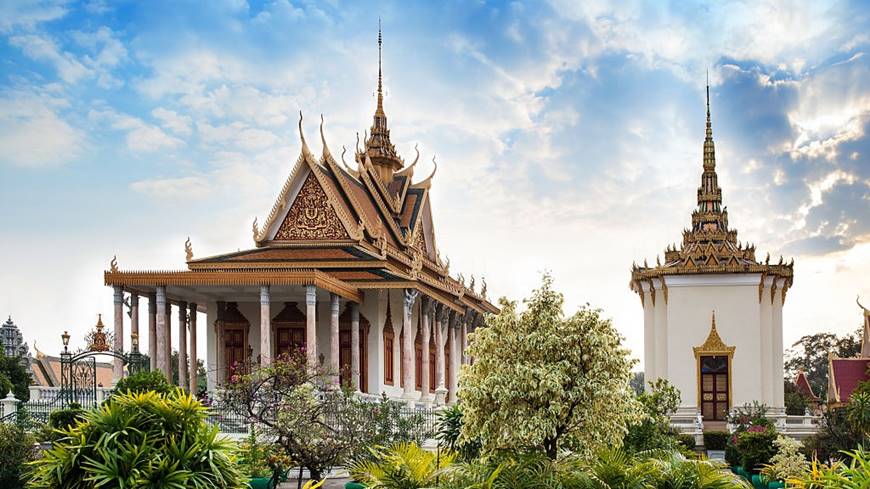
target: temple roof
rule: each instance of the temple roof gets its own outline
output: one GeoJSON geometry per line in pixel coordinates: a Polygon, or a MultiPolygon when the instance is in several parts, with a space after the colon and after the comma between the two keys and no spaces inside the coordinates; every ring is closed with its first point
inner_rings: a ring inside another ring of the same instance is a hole
{"type": "Polygon", "coordinates": [[[298,123],[301,150],[266,220],[260,226],[255,219],[253,227],[254,248],[194,260],[191,244],[186,244],[188,270],[175,272],[119,271],[114,263],[106,275],[106,285],[146,286],[159,280],[163,285],[253,285],[261,283],[288,285],[316,285],[351,300],[360,301],[360,289],[395,288],[414,288],[456,309],[471,308],[481,312],[496,312],[497,308],[487,300],[485,281],[482,290],[474,290],[473,280],[468,286],[449,275],[449,262],[442,261],[435,238],[429,190],[437,167],[433,157],[433,172],[422,180],[414,181],[414,171],[420,155],[418,150],[413,163],[406,168],[391,142],[384,112],[380,55],[381,37],[379,32],[378,98],[372,130],[363,150],[356,149],[356,168],[350,168],[345,161],[337,163],[329,149],[322,116],[320,127],[323,154],[317,159],[309,149],[304,135],[302,113],[298,123]]]}
{"type": "Polygon", "coordinates": [[[692,213],[691,227],[682,231],[682,245],[672,244],[665,249],[663,262],[656,256],[656,266],[649,266],[645,260],[642,266],[633,263],[631,288],[641,294],[640,282],[669,275],[721,273],[760,273],[785,279],[784,289],[791,286],[793,278],[793,260],[786,264],[781,257],[778,263],[771,265],[769,253],[763,263],[757,260],[755,245],[737,241],[737,230],[729,228],[727,207],[722,207],[722,190],[719,186],[711,121],[709,89],[708,84],[705,139],[703,146],[701,183],[697,191],[697,205],[692,213]]]}

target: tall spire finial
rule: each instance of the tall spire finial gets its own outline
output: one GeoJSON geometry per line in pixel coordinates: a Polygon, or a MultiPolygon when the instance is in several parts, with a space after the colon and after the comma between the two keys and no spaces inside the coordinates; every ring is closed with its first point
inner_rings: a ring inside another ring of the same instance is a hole
{"type": "Polygon", "coordinates": [[[377,108],[378,112],[383,113],[383,101],[382,78],[382,37],[381,20],[379,16],[378,43],[378,76],[377,99],[377,108]]]}

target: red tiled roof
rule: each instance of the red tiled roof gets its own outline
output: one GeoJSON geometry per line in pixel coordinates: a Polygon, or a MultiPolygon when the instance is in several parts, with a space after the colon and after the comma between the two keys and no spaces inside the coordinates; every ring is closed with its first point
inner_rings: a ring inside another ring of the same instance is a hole
{"type": "Polygon", "coordinates": [[[870,365],[870,358],[847,359],[833,358],[830,365],[832,378],[838,401],[842,403],[847,403],[852,393],[858,386],[862,382],[870,379],[867,374],[867,370],[870,365]]]}
{"type": "Polygon", "coordinates": [[[797,376],[794,382],[798,392],[808,397],[813,400],[818,400],[818,396],[815,395],[811,386],[806,376],[805,372],[800,371],[797,376]]]}

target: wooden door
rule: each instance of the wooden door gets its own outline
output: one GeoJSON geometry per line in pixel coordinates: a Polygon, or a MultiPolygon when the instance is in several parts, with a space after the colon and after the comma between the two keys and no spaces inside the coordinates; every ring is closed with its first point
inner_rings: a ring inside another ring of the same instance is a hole
{"type": "Polygon", "coordinates": [[[297,349],[304,349],[306,345],[306,338],[305,329],[300,327],[278,327],[276,330],[276,345],[275,350],[276,356],[280,356],[283,354],[288,354],[297,349]]]}
{"type": "Polygon", "coordinates": [[[421,341],[419,335],[418,336],[415,343],[415,385],[417,390],[422,390],[424,375],[422,368],[423,361],[422,346],[421,341]]]}
{"type": "Polygon", "coordinates": [[[727,416],[730,404],[729,379],[729,373],[728,356],[702,356],[700,360],[701,394],[701,403],[702,415],[705,420],[720,421],[725,421],[727,416]]]}
{"type": "Polygon", "coordinates": [[[436,350],[436,346],[434,340],[430,340],[429,353],[429,369],[428,376],[430,388],[430,392],[434,392],[437,387],[436,370],[436,357],[437,359],[436,350]]]}
{"type": "Polygon", "coordinates": [[[224,333],[225,339],[225,355],[228,377],[235,373],[239,373],[241,368],[244,366],[246,359],[246,350],[244,329],[239,328],[234,328],[230,329],[226,329],[224,333]]]}

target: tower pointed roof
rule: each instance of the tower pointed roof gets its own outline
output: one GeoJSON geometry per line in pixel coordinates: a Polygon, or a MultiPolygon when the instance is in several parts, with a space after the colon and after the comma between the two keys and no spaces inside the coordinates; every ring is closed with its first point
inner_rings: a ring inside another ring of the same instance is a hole
{"type": "Polygon", "coordinates": [[[382,32],[379,19],[378,42],[378,71],[377,104],[369,136],[365,143],[364,155],[369,157],[377,169],[384,183],[391,181],[393,173],[403,167],[403,163],[390,139],[390,132],[388,128],[386,115],[383,106],[383,81],[382,58],[382,32]]]}
{"type": "Polygon", "coordinates": [[[756,259],[754,245],[737,241],[737,230],[729,228],[727,207],[722,206],[722,191],[718,183],[711,117],[710,87],[708,79],[706,86],[706,125],[703,145],[701,182],[697,190],[697,205],[691,214],[692,222],[691,227],[684,230],[682,244],[668,246],[665,251],[663,263],[658,261],[656,266],[632,266],[632,289],[641,292],[640,282],[674,274],[715,273],[736,273],[757,272],[785,278],[785,289],[791,286],[793,274],[793,263],[784,263],[781,257],[777,265],[769,263],[769,257],[763,264],[756,259]]]}

